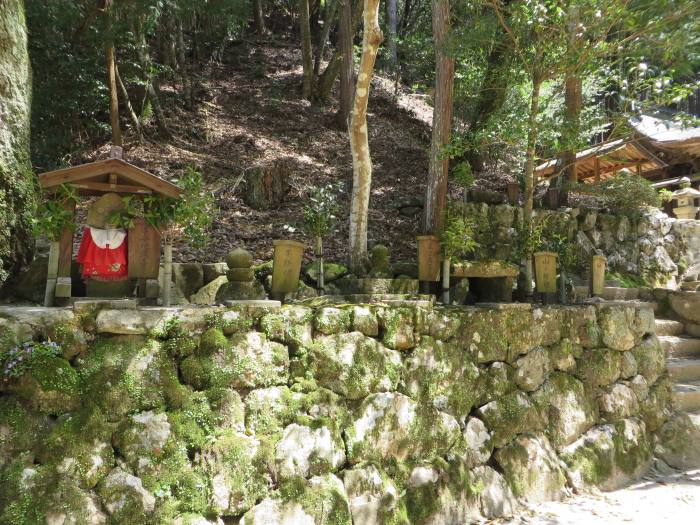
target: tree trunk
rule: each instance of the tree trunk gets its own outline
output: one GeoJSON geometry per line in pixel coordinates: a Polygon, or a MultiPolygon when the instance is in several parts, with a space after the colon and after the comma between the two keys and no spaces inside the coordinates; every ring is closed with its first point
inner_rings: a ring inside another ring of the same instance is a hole
{"type": "Polygon", "coordinates": [[[130,119],[137,135],[138,142],[142,143],[144,139],[142,128],[139,119],[134,110],[129,97],[128,92],[119,72],[117,64],[115,62],[115,74],[118,84],[120,90],[130,119]]]}
{"type": "Polygon", "coordinates": [[[351,271],[363,275],[365,262],[367,258],[367,229],[372,167],[368,141],[367,110],[372,75],[379,46],[384,38],[378,22],[379,0],[364,0],[364,7],[363,11],[364,25],[362,52],[350,121],[349,132],[353,164],[353,184],[350,215],[349,242],[349,264],[351,271]]]}
{"type": "Polygon", "coordinates": [[[326,44],[328,40],[338,8],[338,0],[329,0],[326,4],[324,15],[324,23],[322,31],[319,32],[319,37],[317,43],[314,61],[313,74],[314,81],[317,79],[320,71],[320,66],[324,56],[326,44]]]}
{"type": "Polygon", "coordinates": [[[567,76],[565,80],[565,103],[566,109],[565,116],[566,120],[564,128],[565,135],[564,140],[566,147],[561,156],[562,166],[562,171],[568,184],[574,184],[578,181],[576,163],[576,145],[580,126],[580,120],[579,118],[582,105],[582,82],[580,78],[576,76],[567,76]]]}
{"type": "Polygon", "coordinates": [[[34,243],[31,224],[35,190],[33,185],[29,151],[30,131],[31,83],[30,65],[27,47],[27,33],[23,0],[3,0],[0,4],[0,97],[3,115],[0,119],[0,193],[2,197],[2,210],[0,214],[0,287],[10,274],[18,271],[31,260],[34,243]]]}
{"type": "Polygon", "coordinates": [[[190,68],[187,59],[185,49],[183,25],[181,20],[178,20],[177,25],[176,52],[177,50],[177,70],[178,70],[182,86],[182,93],[185,100],[185,105],[187,109],[192,109],[194,102],[193,97],[192,80],[190,68]]]}
{"type": "Polygon", "coordinates": [[[339,109],[336,117],[339,125],[342,127],[347,127],[353,95],[353,72],[354,68],[353,51],[353,36],[351,0],[341,0],[339,28],[338,49],[340,52],[341,61],[340,66],[340,84],[339,109]]]}
{"type": "Polygon", "coordinates": [[[160,102],[157,89],[157,77],[152,77],[149,72],[151,68],[151,61],[145,36],[140,25],[136,29],[136,33],[138,37],[136,48],[141,67],[145,74],[146,92],[148,99],[151,103],[159,133],[165,137],[171,136],[160,102]]]}
{"type": "Polygon", "coordinates": [[[306,99],[310,99],[312,94],[313,86],[313,67],[309,12],[309,0],[299,0],[299,14],[303,72],[303,80],[302,97],[306,99]]]}
{"type": "Polygon", "coordinates": [[[449,158],[444,153],[444,149],[450,140],[453,104],[454,59],[446,47],[449,43],[451,29],[449,0],[432,0],[432,13],[433,35],[435,44],[436,62],[435,98],[433,113],[433,123],[428,178],[426,189],[426,195],[423,220],[423,229],[425,234],[437,234],[441,231],[446,200],[449,158]]]}
{"type": "MultiPolygon", "coordinates": [[[[539,111],[539,104],[541,81],[536,75],[533,80],[530,103],[530,109],[528,119],[528,134],[524,180],[525,184],[523,214],[523,221],[524,231],[530,234],[532,230],[533,201],[535,181],[535,150],[538,133],[537,124],[537,119],[539,111]]],[[[528,254],[525,261],[526,293],[528,296],[532,296],[532,254],[528,254]]]]}
{"type": "MultiPolygon", "coordinates": [[[[325,102],[329,98],[334,82],[341,70],[341,66],[343,53],[339,38],[338,46],[331,60],[321,76],[319,83],[319,87],[317,90],[317,98],[325,102]]],[[[352,22],[349,44],[350,56],[353,56],[352,49],[352,42],[362,17],[361,0],[354,0],[351,10],[352,22]]],[[[351,90],[348,100],[348,109],[352,104],[352,99],[354,94],[351,90]]]]}
{"type": "Polygon", "coordinates": [[[256,31],[257,35],[264,35],[265,31],[265,28],[263,12],[262,0],[253,0],[253,5],[254,19],[256,31]]]}
{"type": "Polygon", "coordinates": [[[387,63],[389,72],[395,73],[398,65],[397,50],[397,0],[387,0],[386,5],[386,15],[387,37],[386,44],[388,53],[388,59],[387,63]]]}
{"type": "Polygon", "coordinates": [[[119,120],[119,113],[116,77],[116,73],[115,50],[111,33],[111,15],[109,9],[104,12],[105,20],[105,33],[106,37],[105,48],[105,55],[107,71],[107,75],[110,103],[110,121],[112,133],[112,143],[116,146],[122,146],[122,139],[119,120]]]}
{"type": "MultiPolygon", "coordinates": [[[[495,45],[488,58],[488,64],[474,110],[470,119],[469,130],[473,137],[486,126],[489,117],[501,108],[505,102],[507,89],[511,80],[505,72],[505,67],[508,63],[512,54],[512,41],[505,33],[500,36],[500,41],[495,45]]],[[[466,157],[474,171],[483,171],[485,159],[480,147],[477,147],[467,153],[466,157]]]]}

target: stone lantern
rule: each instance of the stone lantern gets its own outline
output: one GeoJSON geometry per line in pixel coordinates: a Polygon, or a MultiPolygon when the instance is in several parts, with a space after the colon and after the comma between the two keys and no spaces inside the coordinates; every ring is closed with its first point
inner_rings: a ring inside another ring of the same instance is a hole
{"type": "Polygon", "coordinates": [[[688,177],[684,177],[679,181],[680,188],[672,193],[672,200],[675,204],[673,211],[678,219],[695,219],[697,213],[700,208],[695,205],[695,199],[700,198],[700,192],[692,188],[690,179],[688,177]]]}

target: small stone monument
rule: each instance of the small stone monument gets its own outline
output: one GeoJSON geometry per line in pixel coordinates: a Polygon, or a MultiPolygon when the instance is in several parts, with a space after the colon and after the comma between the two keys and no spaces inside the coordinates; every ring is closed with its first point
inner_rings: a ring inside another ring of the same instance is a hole
{"type": "Polygon", "coordinates": [[[678,219],[695,219],[700,208],[696,205],[695,201],[700,198],[700,191],[696,190],[691,187],[691,181],[687,176],[680,179],[680,189],[673,192],[672,200],[676,205],[673,211],[678,219]]]}
{"type": "Polygon", "coordinates": [[[228,300],[244,300],[265,299],[266,295],[263,285],[255,280],[254,273],[252,266],[253,259],[251,253],[241,248],[236,248],[227,255],[226,260],[228,267],[226,275],[229,282],[220,287],[216,295],[216,303],[222,303],[228,300]]]}

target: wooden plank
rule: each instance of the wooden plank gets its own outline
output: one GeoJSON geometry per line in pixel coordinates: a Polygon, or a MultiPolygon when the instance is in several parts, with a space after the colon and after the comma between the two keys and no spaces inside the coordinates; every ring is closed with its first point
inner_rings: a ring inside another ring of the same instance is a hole
{"type": "Polygon", "coordinates": [[[144,219],[136,219],[134,227],[128,231],[128,274],[130,278],[141,279],[157,279],[159,274],[161,247],[161,235],[159,231],[146,223],[144,219]]]}
{"type": "Polygon", "coordinates": [[[148,194],[154,193],[151,189],[142,186],[104,183],[91,181],[87,181],[74,184],[75,187],[79,189],[83,189],[108,192],[123,193],[148,194]]]}
{"type": "MultiPolygon", "coordinates": [[[[63,231],[59,240],[58,264],[57,275],[59,277],[71,277],[71,268],[74,231],[69,228],[65,228],[63,231]]],[[[75,213],[75,203],[66,204],[66,208],[74,217],[75,213]]]]}
{"type": "Polygon", "coordinates": [[[117,159],[112,159],[108,162],[111,162],[116,173],[138,184],[140,184],[169,197],[176,198],[181,194],[182,190],[177,186],[150,173],[137,167],[117,159]]]}
{"type": "Polygon", "coordinates": [[[179,187],[148,172],[119,159],[113,158],[45,173],[39,175],[40,188],[49,189],[65,183],[74,183],[88,179],[109,175],[121,176],[135,183],[140,184],[154,191],[173,198],[178,198],[182,191],[179,187]]]}
{"type": "Polygon", "coordinates": [[[81,165],[45,173],[39,175],[40,188],[46,189],[58,186],[64,183],[71,183],[95,177],[106,175],[112,172],[112,168],[110,164],[111,160],[103,160],[88,164],[81,165]]]}
{"type": "Polygon", "coordinates": [[[114,173],[110,173],[109,176],[109,185],[111,189],[115,189],[117,185],[118,181],[118,175],[114,173]]]}

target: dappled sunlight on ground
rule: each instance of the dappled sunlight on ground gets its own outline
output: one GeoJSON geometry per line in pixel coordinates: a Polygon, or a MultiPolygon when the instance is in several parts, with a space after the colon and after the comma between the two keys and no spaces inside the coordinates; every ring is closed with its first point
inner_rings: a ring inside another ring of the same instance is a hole
{"type": "Polygon", "coordinates": [[[700,523],[700,470],[682,472],[653,473],[633,485],[617,491],[605,493],[598,492],[582,495],[577,495],[560,502],[549,502],[531,507],[514,518],[497,520],[485,523],[499,524],[566,525],[606,525],[629,524],[639,525],[692,524],[700,523]]]}

